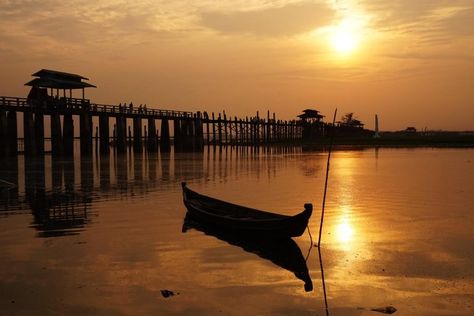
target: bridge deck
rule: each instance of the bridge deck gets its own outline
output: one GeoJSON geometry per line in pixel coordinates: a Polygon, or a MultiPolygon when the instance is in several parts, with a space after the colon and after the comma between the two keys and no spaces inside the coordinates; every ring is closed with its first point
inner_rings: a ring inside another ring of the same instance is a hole
{"type": "Polygon", "coordinates": [[[58,99],[54,98],[40,102],[28,102],[27,98],[0,96],[0,109],[19,112],[32,111],[47,114],[57,113],[62,114],[69,113],[78,115],[82,113],[87,112],[93,116],[97,116],[105,113],[112,117],[117,116],[134,117],[139,116],[145,118],[167,119],[180,118],[186,118],[193,117],[193,112],[149,108],[124,105],[112,105],[92,103],[87,99],[63,98],[58,99]]]}

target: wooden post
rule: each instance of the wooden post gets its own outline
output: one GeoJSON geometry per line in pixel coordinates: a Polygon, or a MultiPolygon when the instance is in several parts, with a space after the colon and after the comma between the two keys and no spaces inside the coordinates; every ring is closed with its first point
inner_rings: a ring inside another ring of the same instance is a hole
{"type": "Polygon", "coordinates": [[[99,115],[99,128],[100,146],[99,146],[101,155],[102,154],[108,154],[110,150],[109,143],[109,118],[107,114],[103,113],[99,115]]]}
{"type": "Polygon", "coordinates": [[[117,152],[120,153],[125,153],[126,151],[126,120],[125,116],[117,116],[116,119],[116,139],[117,137],[116,144],[117,152]]]}
{"type": "Polygon", "coordinates": [[[249,122],[248,117],[246,117],[245,122],[245,144],[248,145],[249,141],[249,122]]]}
{"type": "Polygon", "coordinates": [[[239,126],[237,117],[235,115],[234,120],[234,130],[235,128],[234,142],[236,146],[238,145],[239,135],[240,134],[239,131],[239,126]]]}
{"type": "Polygon", "coordinates": [[[35,153],[40,155],[44,154],[44,115],[41,113],[35,113],[34,129],[35,145],[35,153]]]}
{"type": "Polygon", "coordinates": [[[141,116],[134,116],[133,121],[133,146],[134,152],[141,152],[143,151],[142,132],[142,121],[141,116]]]}
{"type": "Polygon", "coordinates": [[[185,120],[175,119],[173,120],[173,124],[174,148],[175,152],[179,152],[182,151],[183,143],[183,131],[185,123],[185,120]]]}
{"type": "Polygon", "coordinates": [[[222,146],[222,122],[221,115],[219,112],[218,119],[218,128],[219,142],[219,146],[222,146]]]}
{"type": "Polygon", "coordinates": [[[244,145],[244,137],[245,133],[244,130],[243,123],[242,119],[239,119],[239,145],[244,145]]]}
{"type": "Polygon", "coordinates": [[[64,154],[67,156],[73,156],[74,152],[74,125],[73,118],[71,113],[65,113],[63,119],[63,142],[64,154]]]}
{"type": "Polygon", "coordinates": [[[84,111],[80,114],[80,140],[81,156],[84,155],[90,155],[92,151],[92,145],[91,141],[92,139],[92,133],[90,121],[90,115],[88,112],[84,111]]]}
{"type": "Polygon", "coordinates": [[[160,147],[160,151],[163,152],[170,152],[171,147],[170,144],[169,124],[168,119],[164,118],[161,123],[161,132],[160,147]]]}
{"type": "Polygon", "coordinates": [[[215,115],[213,111],[212,113],[212,124],[213,138],[212,142],[215,147],[216,144],[216,134],[215,119],[215,115]]]}
{"type": "Polygon", "coordinates": [[[184,142],[185,146],[184,147],[185,151],[193,151],[193,150],[195,146],[195,132],[194,127],[193,120],[194,119],[190,118],[186,120],[185,119],[184,132],[183,130],[184,138],[184,142]]]}
{"type": "Polygon", "coordinates": [[[51,115],[50,119],[51,137],[51,145],[52,155],[55,156],[60,156],[63,152],[63,145],[62,136],[61,125],[60,116],[58,112],[52,112],[51,115]]]}
{"type": "Polygon", "coordinates": [[[207,116],[206,128],[207,144],[209,147],[210,143],[210,134],[209,123],[209,119],[207,116]]]}
{"type": "Polygon", "coordinates": [[[7,155],[7,149],[5,145],[3,145],[8,143],[7,130],[7,117],[6,112],[2,109],[0,107],[0,144],[2,144],[2,146],[0,146],[0,158],[1,158],[7,155]]]}
{"type": "Polygon", "coordinates": [[[227,122],[228,124],[227,119],[225,112],[223,115],[223,119],[224,135],[224,142],[227,147],[228,141],[228,133],[227,126],[228,128],[227,122]]]}
{"type": "Polygon", "coordinates": [[[25,111],[23,114],[23,126],[24,148],[24,153],[26,156],[30,156],[35,153],[34,136],[34,119],[33,112],[29,111],[25,111]]]}
{"type": "Polygon", "coordinates": [[[18,142],[17,137],[18,139],[17,130],[17,115],[15,111],[9,111],[7,114],[7,127],[6,129],[8,142],[7,155],[12,156],[17,155],[18,151],[18,142]]]}
{"type": "Polygon", "coordinates": [[[257,111],[256,115],[255,124],[255,142],[258,147],[260,143],[260,126],[261,124],[259,116],[259,112],[257,111]]]}
{"type": "Polygon", "coordinates": [[[148,144],[147,148],[148,152],[156,152],[157,150],[156,127],[155,118],[153,117],[149,117],[148,120],[148,144]]]}
{"type": "Polygon", "coordinates": [[[198,116],[194,121],[194,134],[195,142],[194,151],[202,151],[204,147],[203,128],[203,123],[201,117],[198,116]]]}
{"type": "Polygon", "coordinates": [[[271,111],[267,110],[267,114],[266,131],[266,142],[269,143],[271,142],[271,138],[270,117],[270,112],[271,111]]]}

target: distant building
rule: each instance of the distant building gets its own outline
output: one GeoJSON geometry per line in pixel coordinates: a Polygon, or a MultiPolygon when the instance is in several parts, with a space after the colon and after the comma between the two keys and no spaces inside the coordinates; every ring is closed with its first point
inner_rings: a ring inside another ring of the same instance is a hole
{"type": "Polygon", "coordinates": [[[302,114],[298,115],[299,120],[303,126],[302,138],[305,140],[310,140],[315,138],[324,136],[324,124],[321,120],[325,117],[317,110],[313,109],[305,109],[302,114]]]}
{"type": "Polygon", "coordinates": [[[404,132],[409,133],[416,133],[417,131],[418,130],[414,127],[407,127],[404,131],[404,132]]]}
{"type": "Polygon", "coordinates": [[[324,116],[320,114],[321,113],[317,110],[311,109],[310,109],[303,110],[303,113],[297,116],[302,120],[302,121],[310,123],[321,123],[324,116]]]}
{"type": "Polygon", "coordinates": [[[379,123],[378,116],[376,113],[375,118],[375,129],[374,136],[372,137],[376,138],[380,138],[379,129],[379,123]]]}

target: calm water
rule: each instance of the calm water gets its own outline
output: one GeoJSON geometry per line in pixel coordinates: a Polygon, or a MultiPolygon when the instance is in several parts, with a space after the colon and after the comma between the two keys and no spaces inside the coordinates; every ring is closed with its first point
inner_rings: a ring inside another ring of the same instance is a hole
{"type": "MultiPolygon", "coordinates": [[[[192,227],[182,233],[185,213],[179,183],[184,180],[197,191],[241,204],[288,214],[300,213],[305,202],[312,202],[316,207],[309,227],[317,240],[326,161],[326,152],[303,152],[299,149],[274,149],[270,151],[230,150],[214,151],[201,154],[141,155],[70,161],[52,161],[50,156],[40,159],[1,162],[0,178],[19,184],[18,189],[0,193],[0,315],[42,314],[187,315],[205,314],[210,315],[326,315],[318,249],[311,246],[308,233],[285,245],[246,245],[234,240],[222,240],[192,227]],[[177,295],[167,298],[162,296],[161,290],[173,291],[177,295]],[[313,291],[305,291],[305,283],[312,282],[313,291]]],[[[392,305],[398,309],[395,315],[473,315],[474,309],[474,149],[368,149],[333,152],[321,252],[329,315],[380,315],[370,309],[392,305]]]]}

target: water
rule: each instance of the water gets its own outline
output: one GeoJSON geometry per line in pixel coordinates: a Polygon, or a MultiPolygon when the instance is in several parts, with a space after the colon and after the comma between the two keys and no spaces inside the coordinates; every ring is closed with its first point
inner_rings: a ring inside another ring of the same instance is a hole
{"type": "MultiPolygon", "coordinates": [[[[312,202],[316,208],[309,225],[315,242],[317,238],[327,153],[285,148],[254,151],[247,149],[206,151],[202,154],[139,155],[111,156],[107,159],[83,159],[52,161],[51,157],[3,162],[0,167],[0,178],[18,184],[18,190],[2,191],[0,202],[0,315],[58,314],[163,315],[216,315],[326,315],[318,250],[312,246],[307,232],[290,245],[243,245],[233,240],[222,240],[193,228],[182,233],[185,213],[179,183],[184,180],[197,191],[241,204],[285,214],[294,214],[303,210],[303,203],[312,202]],[[305,292],[305,276],[300,272],[307,268],[314,290],[305,292]],[[169,290],[177,295],[165,298],[160,290],[169,290]]],[[[395,306],[397,315],[474,315],[474,149],[368,149],[364,150],[341,150],[333,152],[321,252],[329,315],[376,315],[372,308],[395,306]]]]}

